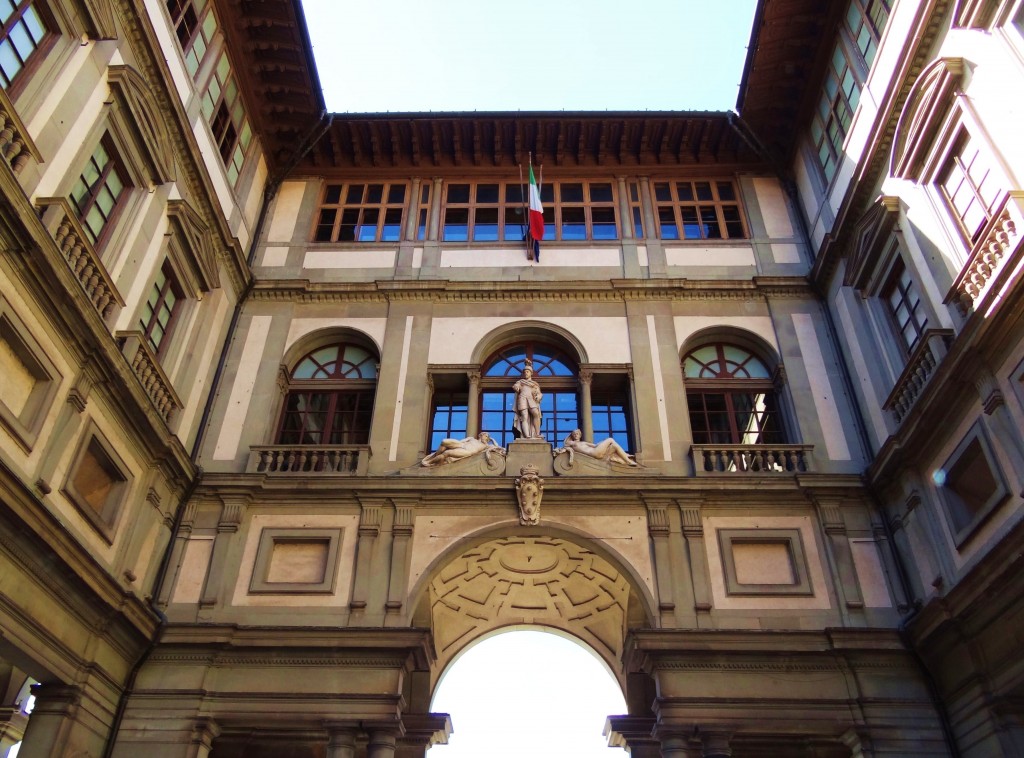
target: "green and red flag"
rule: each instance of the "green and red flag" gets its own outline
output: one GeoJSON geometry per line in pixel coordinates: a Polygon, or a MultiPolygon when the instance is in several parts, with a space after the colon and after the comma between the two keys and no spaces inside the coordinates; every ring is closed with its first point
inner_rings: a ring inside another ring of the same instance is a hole
{"type": "Polygon", "coordinates": [[[535,243],[544,239],[544,226],[543,209],[539,189],[531,163],[529,167],[529,225],[530,235],[535,243]]]}

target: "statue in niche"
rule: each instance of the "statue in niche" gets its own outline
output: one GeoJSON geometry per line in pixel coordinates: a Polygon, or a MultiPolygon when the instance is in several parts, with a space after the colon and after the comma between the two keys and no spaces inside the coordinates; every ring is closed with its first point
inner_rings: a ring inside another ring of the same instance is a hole
{"type": "Polygon", "coordinates": [[[513,388],[515,395],[515,418],[512,425],[520,438],[529,439],[542,438],[540,433],[542,416],[540,405],[542,394],[539,384],[533,378],[532,361],[527,360],[521,378],[514,383],[513,388]]]}
{"type": "Polygon", "coordinates": [[[525,525],[535,525],[539,523],[540,517],[540,508],[544,485],[544,480],[540,477],[538,467],[531,465],[521,467],[520,475],[515,482],[515,487],[520,513],[520,524],[525,525]]]}
{"type": "Polygon", "coordinates": [[[482,454],[489,465],[493,462],[491,456],[496,455],[503,456],[507,453],[505,449],[497,445],[487,432],[481,432],[475,437],[468,437],[460,440],[452,439],[443,439],[435,451],[423,458],[420,465],[424,467],[430,467],[443,465],[474,456],[482,454]]]}
{"type": "Polygon", "coordinates": [[[610,437],[597,444],[593,444],[584,440],[580,429],[576,429],[565,438],[562,449],[557,450],[552,453],[557,455],[564,451],[568,452],[570,467],[574,459],[574,454],[578,454],[606,462],[635,467],[641,467],[634,458],[624,450],[617,441],[610,437]]]}

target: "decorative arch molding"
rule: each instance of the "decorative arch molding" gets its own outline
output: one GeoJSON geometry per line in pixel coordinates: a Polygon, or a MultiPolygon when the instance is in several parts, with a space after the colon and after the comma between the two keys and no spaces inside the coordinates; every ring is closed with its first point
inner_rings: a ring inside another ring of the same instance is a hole
{"type": "Polygon", "coordinates": [[[963,58],[943,58],[935,61],[924,69],[912,89],[897,124],[890,166],[890,174],[896,178],[920,182],[924,179],[929,155],[934,152],[932,148],[939,136],[945,129],[952,115],[957,94],[963,90],[968,64],[963,58]]]}
{"type": "Polygon", "coordinates": [[[381,354],[381,347],[374,338],[364,331],[350,326],[338,326],[316,329],[301,336],[288,346],[281,360],[283,370],[287,373],[295,363],[308,353],[317,348],[326,345],[343,341],[359,344],[374,353],[379,361],[381,354]]]}
{"type": "Polygon", "coordinates": [[[219,274],[213,242],[209,229],[201,217],[189,203],[183,200],[172,200],[168,202],[167,213],[172,246],[180,257],[184,265],[180,266],[184,277],[184,284],[188,286],[197,297],[199,292],[208,292],[220,286],[219,274]]]}
{"type": "Polygon", "coordinates": [[[887,245],[896,227],[900,208],[899,197],[881,195],[861,218],[855,227],[853,247],[849,255],[843,283],[847,286],[851,286],[863,292],[877,272],[885,252],[889,249],[887,245]]]}
{"type": "Polygon", "coordinates": [[[125,65],[116,65],[109,68],[108,80],[111,94],[111,102],[124,111],[124,120],[144,157],[154,184],[161,184],[174,180],[174,157],[170,145],[170,139],[160,114],[160,109],[146,80],[132,67],[125,65]]]}
{"type": "Polygon", "coordinates": [[[762,337],[753,332],[731,325],[713,325],[699,330],[690,335],[681,346],[679,356],[680,362],[693,350],[708,343],[721,342],[729,343],[748,349],[764,361],[770,371],[775,372],[782,364],[781,358],[775,347],[762,337]]]}
{"type": "Polygon", "coordinates": [[[484,363],[491,355],[501,348],[512,343],[525,340],[538,340],[556,345],[575,359],[578,366],[589,363],[586,350],[581,341],[565,328],[548,322],[532,320],[533,321],[517,321],[502,325],[487,333],[475,346],[472,355],[472,362],[477,365],[484,363]]]}

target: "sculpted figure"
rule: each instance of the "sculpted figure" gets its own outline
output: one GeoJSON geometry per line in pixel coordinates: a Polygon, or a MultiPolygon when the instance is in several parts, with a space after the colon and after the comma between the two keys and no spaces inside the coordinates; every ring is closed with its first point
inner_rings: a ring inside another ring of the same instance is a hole
{"type": "Polygon", "coordinates": [[[505,455],[506,451],[495,443],[486,432],[481,432],[475,437],[468,437],[460,440],[452,439],[443,439],[436,450],[422,459],[421,466],[428,467],[442,465],[483,453],[489,464],[491,454],[505,455]]]}
{"type": "Polygon", "coordinates": [[[515,394],[515,419],[512,426],[519,432],[520,437],[527,439],[533,439],[542,437],[540,433],[542,414],[540,407],[542,396],[541,388],[536,381],[532,379],[533,371],[531,362],[527,360],[522,376],[512,387],[515,394]]]}
{"type": "Polygon", "coordinates": [[[582,439],[582,433],[580,429],[576,429],[567,436],[563,444],[565,450],[569,450],[570,456],[576,453],[600,460],[607,461],[613,463],[635,467],[640,465],[614,439],[610,437],[595,445],[582,439]]]}

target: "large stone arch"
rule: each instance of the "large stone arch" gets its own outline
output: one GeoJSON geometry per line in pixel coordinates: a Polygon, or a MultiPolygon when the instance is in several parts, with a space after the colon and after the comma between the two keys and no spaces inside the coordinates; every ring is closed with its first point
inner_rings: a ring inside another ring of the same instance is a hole
{"type": "Polygon", "coordinates": [[[480,365],[497,350],[507,345],[524,340],[539,340],[556,345],[574,358],[579,365],[589,362],[586,349],[580,340],[568,330],[553,323],[535,320],[513,321],[495,328],[482,337],[473,349],[472,362],[480,365]]]}
{"type": "Polygon", "coordinates": [[[571,528],[548,525],[541,529],[526,529],[517,525],[497,526],[465,536],[435,558],[424,572],[410,594],[414,626],[431,628],[436,656],[430,668],[431,697],[442,674],[466,647],[500,630],[519,626],[540,627],[558,631],[582,642],[594,650],[625,689],[626,675],[622,655],[628,630],[655,626],[654,597],[625,557],[571,528]]]}

